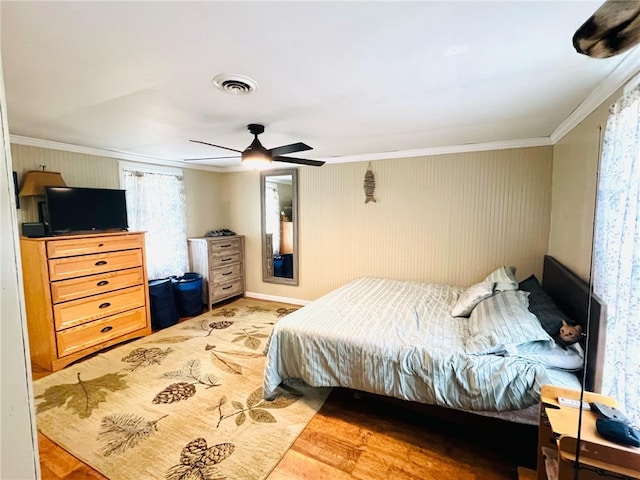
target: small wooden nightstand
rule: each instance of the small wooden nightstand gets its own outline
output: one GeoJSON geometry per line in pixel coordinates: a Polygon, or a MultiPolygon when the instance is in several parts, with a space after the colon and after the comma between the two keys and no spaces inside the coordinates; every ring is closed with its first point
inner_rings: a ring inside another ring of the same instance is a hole
{"type": "MultiPolygon", "coordinates": [[[[524,468],[518,468],[519,480],[548,480],[541,448],[545,446],[553,446],[558,449],[559,461],[558,480],[572,480],[574,476],[574,469],[579,410],[574,408],[559,406],[558,397],[580,400],[580,391],[547,385],[542,387],[537,459],[537,472],[524,468]]],[[[583,411],[581,434],[581,443],[579,480],[601,480],[605,478],[627,478],[640,479],[640,448],[626,447],[606,440],[597,433],[595,425],[596,417],[591,411],[583,411]]],[[[584,401],[602,403],[616,408],[617,403],[613,398],[585,391],[584,401]]]]}

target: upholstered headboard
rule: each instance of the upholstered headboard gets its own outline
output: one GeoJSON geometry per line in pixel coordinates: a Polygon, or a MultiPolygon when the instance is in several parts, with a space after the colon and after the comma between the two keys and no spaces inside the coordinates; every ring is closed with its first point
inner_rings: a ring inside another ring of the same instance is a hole
{"type": "Polygon", "coordinates": [[[583,331],[587,333],[586,340],[583,344],[587,354],[587,361],[585,383],[584,388],[589,391],[601,392],[606,325],[606,306],[591,290],[589,284],[551,256],[545,256],[542,284],[543,288],[554,300],[559,307],[572,319],[582,325],[583,331]]]}

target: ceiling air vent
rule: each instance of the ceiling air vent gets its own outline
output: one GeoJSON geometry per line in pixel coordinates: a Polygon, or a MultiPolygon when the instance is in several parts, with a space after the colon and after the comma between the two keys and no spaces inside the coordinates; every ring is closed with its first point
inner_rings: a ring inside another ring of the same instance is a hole
{"type": "Polygon", "coordinates": [[[227,93],[234,95],[247,95],[257,90],[258,86],[257,82],[248,77],[234,74],[221,74],[214,77],[212,81],[217,88],[227,93]]]}

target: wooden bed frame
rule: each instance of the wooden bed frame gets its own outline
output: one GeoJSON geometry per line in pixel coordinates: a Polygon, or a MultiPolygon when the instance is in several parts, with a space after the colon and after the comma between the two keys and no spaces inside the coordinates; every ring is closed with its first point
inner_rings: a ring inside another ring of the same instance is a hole
{"type": "Polygon", "coordinates": [[[601,391],[606,325],[606,305],[591,291],[589,283],[579,277],[551,256],[545,256],[542,284],[543,289],[549,294],[560,308],[572,319],[581,325],[585,334],[585,339],[582,344],[586,354],[586,373],[584,385],[586,390],[599,393],[601,391]]]}

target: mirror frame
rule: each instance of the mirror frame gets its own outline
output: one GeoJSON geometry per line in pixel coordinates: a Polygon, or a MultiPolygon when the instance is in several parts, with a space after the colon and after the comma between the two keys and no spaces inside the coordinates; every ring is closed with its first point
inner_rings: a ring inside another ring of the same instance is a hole
{"type": "Polygon", "coordinates": [[[299,252],[298,235],[298,168],[286,168],[261,171],[260,180],[261,220],[262,265],[263,278],[263,282],[296,286],[299,284],[298,261],[299,252]],[[267,252],[265,208],[265,183],[268,176],[281,176],[283,175],[292,175],[292,211],[291,215],[292,219],[293,241],[293,278],[277,277],[268,273],[268,259],[274,255],[267,252]]]}

